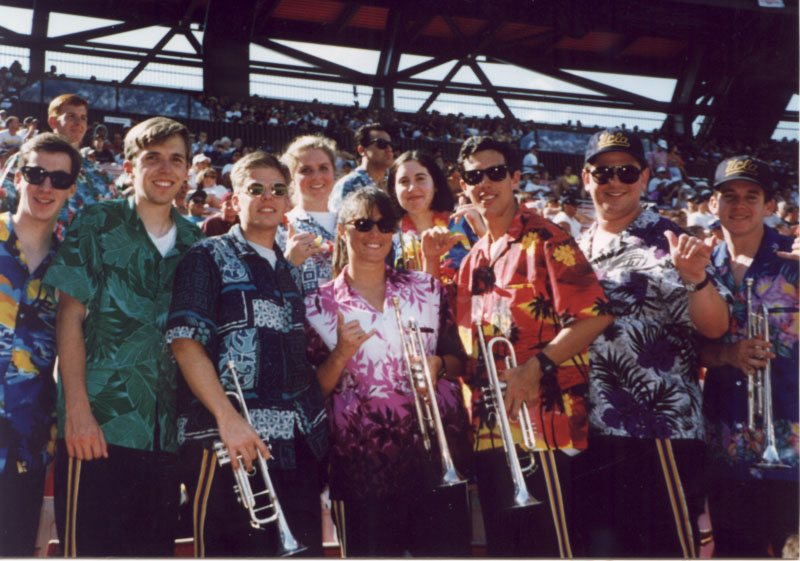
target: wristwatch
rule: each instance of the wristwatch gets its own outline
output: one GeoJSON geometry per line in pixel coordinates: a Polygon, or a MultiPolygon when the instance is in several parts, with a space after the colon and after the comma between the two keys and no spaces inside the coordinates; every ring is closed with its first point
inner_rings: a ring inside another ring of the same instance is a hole
{"type": "Polygon", "coordinates": [[[710,282],[710,278],[707,273],[704,280],[699,283],[685,282],[684,281],[684,285],[688,293],[694,293],[700,291],[710,282]]]}
{"type": "Polygon", "coordinates": [[[539,362],[541,371],[543,375],[554,375],[557,371],[557,367],[555,363],[542,351],[535,355],[535,357],[539,362]]]}

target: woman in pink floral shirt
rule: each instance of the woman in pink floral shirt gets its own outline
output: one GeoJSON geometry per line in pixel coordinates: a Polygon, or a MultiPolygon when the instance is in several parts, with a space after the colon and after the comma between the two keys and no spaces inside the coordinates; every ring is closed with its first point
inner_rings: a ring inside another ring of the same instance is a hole
{"type": "Polygon", "coordinates": [[[318,376],[326,402],[331,431],[330,490],[344,556],[402,556],[469,555],[469,518],[465,485],[437,488],[440,456],[434,444],[432,453],[426,453],[414,410],[412,390],[406,372],[392,297],[398,297],[404,321],[415,317],[421,328],[427,361],[434,378],[438,378],[437,399],[450,449],[463,478],[469,466],[468,418],[457,377],[463,373],[464,356],[441,282],[420,271],[396,271],[386,266],[385,259],[390,250],[398,219],[390,199],[384,192],[370,186],[348,196],[340,209],[335,265],[341,271],[337,277],[306,298],[310,357],[318,367],[318,376]]]}

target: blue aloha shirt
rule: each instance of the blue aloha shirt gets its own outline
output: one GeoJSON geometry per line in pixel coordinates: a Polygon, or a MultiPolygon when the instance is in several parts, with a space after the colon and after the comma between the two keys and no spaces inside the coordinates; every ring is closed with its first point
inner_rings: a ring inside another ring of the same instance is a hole
{"type": "MultiPolygon", "coordinates": [[[[93,204],[99,201],[119,198],[119,193],[109,174],[99,168],[95,162],[82,158],[81,168],[76,181],[76,192],[62,208],[55,228],[55,232],[59,239],[63,239],[69,224],[77,212],[82,208],[93,204]]],[[[3,171],[4,179],[0,188],[0,212],[8,211],[13,214],[16,210],[19,203],[19,194],[14,184],[14,175],[17,169],[18,153],[8,160],[3,171]]]]}
{"type": "MultiPolygon", "coordinates": [[[[176,272],[166,334],[167,344],[179,338],[192,339],[200,343],[215,366],[225,390],[235,391],[226,363],[233,360],[255,430],[269,443],[273,459],[280,469],[295,468],[295,434],[302,434],[315,456],[320,459],[328,448],[328,431],[323,400],[315,369],[306,357],[305,308],[297,270],[276,247],[277,262],[274,268],[252,248],[243,235],[240,225],[234,225],[228,233],[202,241],[194,246],[181,262],[176,272]]],[[[178,442],[199,441],[209,448],[219,439],[216,420],[191,391],[183,377],[178,378],[178,442]]]]}
{"type": "MultiPolygon", "coordinates": [[[[358,166],[355,170],[338,180],[335,184],[328,201],[328,207],[331,212],[339,213],[338,212],[345,197],[351,193],[363,187],[370,186],[380,187],[375,184],[364,166],[358,166]]],[[[384,182],[388,176],[388,169],[384,182]]]]}
{"type": "Polygon", "coordinates": [[[0,215],[0,369],[4,372],[0,386],[0,474],[15,468],[19,473],[42,468],[53,457],[55,438],[55,385],[53,370],[56,354],[56,338],[55,334],[56,302],[53,289],[42,284],[42,278],[55,255],[59,244],[57,237],[53,235],[50,250],[42,262],[32,274],[28,270],[25,257],[13,228],[10,212],[0,215]]]}
{"type": "MultiPolygon", "coordinates": [[[[703,439],[702,394],[698,379],[699,359],[698,339],[689,316],[687,291],[670,257],[669,244],[664,234],[668,229],[678,235],[685,232],[671,220],[661,217],[653,208],[645,208],[635,220],[607,247],[589,260],[609,301],[610,312],[617,319],[590,345],[590,428],[602,435],[643,438],[703,439]]],[[[587,258],[591,253],[591,242],[598,228],[596,223],[578,241],[587,258]]],[[[710,264],[706,270],[724,299],[730,294],[714,280],[710,264]]]]}
{"type": "MultiPolygon", "coordinates": [[[[775,256],[776,251],[791,251],[792,238],[780,235],[766,227],[765,233],[760,246],[744,278],[754,278],[752,301],[754,310],[765,304],[769,311],[769,325],[773,350],[778,357],[771,361],[773,393],[773,404],[776,445],[782,461],[793,468],[765,470],[753,467],[761,458],[765,436],[761,427],[752,432],[747,428],[747,385],[745,375],[739,370],[729,366],[711,368],[707,371],[704,392],[704,410],[707,422],[708,459],[729,478],[746,478],[798,480],[798,441],[800,437],[798,409],[799,396],[798,375],[800,368],[798,361],[798,314],[798,262],[775,256]]],[[[727,343],[734,343],[746,338],[746,286],[744,281],[737,287],[733,276],[727,245],[721,242],[713,250],[712,261],[718,281],[727,287],[733,296],[731,328],[721,341],[727,343]]]]}
{"type": "MultiPolygon", "coordinates": [[[[319,286],[333,278],[332,267],[332,251],[335,241],[335,234],[328,231],[311,215],[300,207],[296,207],[285,215],[285,219],[297,232],[308,232],[316,237],[320,236],[324,245],[330,249],[319,253],[310,257],[300,265],[299,270],[303,290],[307,294],[318,290],[319,286]]],[[[275,240],[281,251],[285,251],[288,238],[288,228],[281,225],[278,229],[275,240]]]]}

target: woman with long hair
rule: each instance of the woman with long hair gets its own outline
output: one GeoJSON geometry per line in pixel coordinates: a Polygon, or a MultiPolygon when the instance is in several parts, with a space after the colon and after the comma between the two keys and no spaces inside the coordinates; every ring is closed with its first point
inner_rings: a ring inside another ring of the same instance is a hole
{"type": "Polygon", "coordinates": [[[389,170],[388,190],[402,218],[400,232],[395,235],[393,246],[395,267],[401,269],[422,270],[431,274],[447,285],[452,284],[461,261],[471,247],[485,232],[483,220],[471,205],[464,205],[455,210],[455,200],[443,173],[432,157],[424,151],[414,150],[402,153],[389,170]]]}
{"type": "Polygon", "coordinates": [[[335,176],[336,144],[332,139],[318,135],[304,135],[294,139],[280,159],[289,168],[292,178],[290,186],[293,208],[286,216],[286,226],[279,230],[277,241],[290,261],[300,269],[305,292],[313,292],[323,283],[332,278],[331,261],[336,229],[336,214],[328,211],[328,199],[333,188],[335,176]]]}
{"type": "Polygon", "coordinates": [[[343,556],[466,556],[470,554],[470,527],[465,482],[442,485],[444,447],[466,478],[471,454],[468,420],[457,379],[463,373],[465,357],[442,283],[421,271],[398,271],[385,264],[399,216],[388,195],[375,187],[364,187],[347,196],[340,207],[336,251],[337,278],[306,297],[310,361],[316,365],[331,428],[330,491],[343,556]],[[427,451],[418,418],[397,318],[398,313],[405,327],[411,317],[418,321],[422,347],[419,358],[409,360],[415,366],[427,365],[441,419],[446,446],[439,449],[437,436],[430,437],[432,447],[427,451]]]}

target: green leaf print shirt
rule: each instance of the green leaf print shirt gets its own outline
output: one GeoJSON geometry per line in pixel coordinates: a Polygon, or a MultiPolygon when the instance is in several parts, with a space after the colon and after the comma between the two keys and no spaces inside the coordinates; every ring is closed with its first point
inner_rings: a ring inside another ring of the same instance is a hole
{"type": "MultiPolygon", "coordinates": [[[[88,311],[83,326],[86,355],[86,383],[91,408],[108,444],[143,450],[176,451],[176,369],[163,342],[163,334],[170,305],[173,277],[178,264],[193,243],[203,237],[202,231],[172,210],[172,217],[177,227],[176,245],[163,257],[154,245],[136,211],[133,199],[104,201],[83,209],[71,224],[59,250],[43,281],[85,304],[88,311]],[[153,443],[157,433],[160,442],[153,443]]],[[[65,413],[63,389],[59,379],[58,396],[58,437],[64,438],[65,413]]]]}

